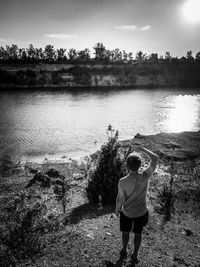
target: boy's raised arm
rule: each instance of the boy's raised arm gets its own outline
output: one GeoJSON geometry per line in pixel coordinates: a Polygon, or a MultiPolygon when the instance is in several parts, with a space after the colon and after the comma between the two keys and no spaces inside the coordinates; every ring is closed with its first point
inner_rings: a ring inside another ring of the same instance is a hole
{"type": "Polygon", "coordinates": [[[155,153],[143,147],[136,147],[135,150],[137,152],[142,152],[146,154],[150,159],[150,163],[148,167],[146,168],[144,172],[150,177],[153,173],[156,168],[157,164],[158,164],[159,158],[155,153]]]}

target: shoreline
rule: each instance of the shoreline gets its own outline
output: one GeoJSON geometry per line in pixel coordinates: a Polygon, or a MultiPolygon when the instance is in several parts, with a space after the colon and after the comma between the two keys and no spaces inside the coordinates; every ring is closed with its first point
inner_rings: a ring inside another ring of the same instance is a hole
{"type": "Polygon", "coordinates": [[[200,157],[200,130],[198,131],[185,131],[177,133],[160,133],[153,135],[146,135],[136,134],[134,138],[126,140],[120,142],[124,148],[129,146],[133,147],[136,145],[141,145],[153,150],[158,153],[162,157],[166,157],[178,160],[182,160],[195,158],[200,157]]]}
{"type": "MultiPolygon", "coordinates": [[[[119,141],[120,147],[119,153],[127,153],[128,150],[134,151],[134,146],[143,146],[158,154],[160,158],[160,166],[170,165],[171,159],[185,165],[185,163],[200,159],[200,131],[193,132],[192,130],[179,133],[160,133],[153,135],[146,135],[136,134],[134,138],[126,140],[119,141]]],[[[10,161],[9,159],[1,162],[0,167],[0,184],[2,187],[1,193],[5,189],[13,192],[17,189],[23,189],[24,186],[33,175],[31,170],[35,170],[43,172],[51,168],[55,169],[56,171],[61,172],[64,176],[68,177],[69,172],[78,176],[77,170],[81,165],[81,168],[87,169],[87,165],[91,158],[95,161],[100,150],[96,150],[94,153],[88,154],[81,157],[73,158],[68,157],[64,158],[57,158],[54,160],[43,160],[42,162],[30,161],[19,161],[18,163],[10,161]]]]}
{"type": "Polygon", "coordinates": [[[35,86],[31,85],[21,86],[4,86],[0,85],[0,89],[3,90],[5,89],[12,93],[13,90],[18,91],[35,91],[39,90],[50,91],[55,91],[55,90],[59,91],[63,91],[63,90],[68,92],[73,91],[73,92],[88,91],[107,91],[112,90],[110,91],[121,90],[141,90],[143,89],[148,90],[161,89],[159,90],[170,88],[175,88],[180,89],[184,91],[191,91],[198,90],[200,93],[200,90],[198,86],[189,86],[185,87],[182,85],[173,84],[169,85],[137,85],[133,84],[135,85],[120,86],[116,85],[104,86],[87,86],[83,85],[77,86],[55,85],[43,85],[39,86],[39,85],[35,86]]]}
{"type": "MultiPolygon", "coordinates": [[[[119,144],[121,145],[121,149],[123,150],[131,147],[132,151],[134,151],[134,146],[143,146],[156,152],[160,155],[160,157],[172,158],[176,160],[181,160],[196,158],[200,157],[200,130],[198,131],[185,131],[177,133],[169,133],[163,132],[150,135],[144,135],[137,133],[134,138],[123,140],[119,140],[119,144]]],[[[101,146],[93,152],[81,153],[76,152],[75,155],[67,155],[67,153],[55,154],[44,154],[46,155],[36,157],[32,156],[26,157],[22,156],[20,161],[22,166],[26,164],[31,165],[40,165],[49,163],[50,164],[57,165],[69,163],[72,159],[72,161],[80,162],[89,157],[96,154],[101,150],[101,146]]]]}

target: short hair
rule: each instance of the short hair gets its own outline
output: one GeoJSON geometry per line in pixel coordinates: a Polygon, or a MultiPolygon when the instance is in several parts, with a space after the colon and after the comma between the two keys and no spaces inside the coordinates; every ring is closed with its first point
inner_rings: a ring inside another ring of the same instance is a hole
{"type": "Polygon", "coordinates": [[[128,169],[132,171],[136,171],[140,168],[141,164],[141,158],[137,155],[133,153],[132,153],[128,155],[127,160],[126,159],[128,169]]]}

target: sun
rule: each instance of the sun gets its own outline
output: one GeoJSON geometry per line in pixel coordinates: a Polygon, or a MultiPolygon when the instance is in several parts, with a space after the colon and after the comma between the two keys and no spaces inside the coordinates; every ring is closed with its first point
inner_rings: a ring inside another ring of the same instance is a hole
{"type": "Polygon", "coordinates": [[[185,18],[188,22],[195,23],[200,22],[200,0],[187,0],[183,7],[183,14],[185,18]]]}

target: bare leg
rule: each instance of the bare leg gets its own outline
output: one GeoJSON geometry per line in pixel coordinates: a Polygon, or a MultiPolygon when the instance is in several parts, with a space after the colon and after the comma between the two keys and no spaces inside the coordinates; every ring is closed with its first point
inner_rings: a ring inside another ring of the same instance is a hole
{"type": "Polygon", "coordinates": [[[122,244],[123,246],[122,251],[125,252],[127,251],[127,246],[129,242],[129,232],[122,232],[122,244]]]}
{"type": "Polygon", "coordinates": [[[142,233],[138,234],[135,233],[134,240],[134,250],[132,256],[132,260],[136,260],[137,261],[138,252],[141,245],[142,239],[142,233]]]}

